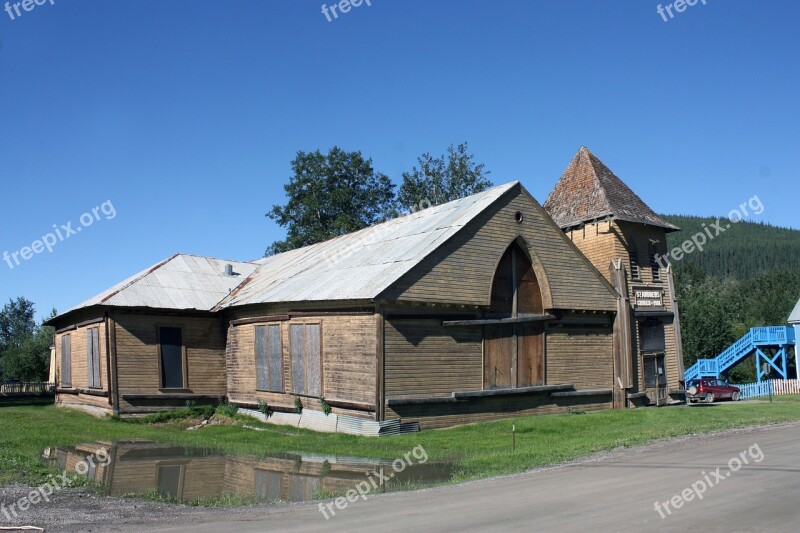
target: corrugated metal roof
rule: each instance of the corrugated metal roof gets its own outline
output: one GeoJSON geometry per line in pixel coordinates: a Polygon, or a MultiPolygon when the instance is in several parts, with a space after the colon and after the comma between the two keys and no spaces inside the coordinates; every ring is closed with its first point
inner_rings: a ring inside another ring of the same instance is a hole
{"type": "Polygon", "coordinates": [[[177,254],[131,277],[66,312],[97,305],[188,310],[211,310],[258,303],[373,299],[518,183],[511,182],[471,196],[433,207],[330,240],[251,262],[241,262],[183,254],[177,254]],[[225,264],[233,265],[235,276],[224,275],[225,264]]]}
{"type": "Polygon", "coordinates": [[[251,304],[308,301],[373,299],[518,183],[513,182],[489,189],[481,193],[427,209],[330,240],[255,261],[260,266],[251,277],[221,303],[220,308],[251,304]]]}
{"type": "MultiPolygon", "coordinates": [[[[790,315],[788,322],[793,324],[798,323],[800,323],[800,300],[799,300],[790,315]]],[[[800,339],[797,340],[800,342],[800,339]]]]}
{"type": "Polygon", "coordinates": [[[133,276],[73,308],[66,312],[95,305],[196,310],[211,310],[234,289],[256,270],[257,264],[182,254],[177,254],[133,276]],[[229,277],[224,273],[226,264],[232,264],[234,275],[229,277]]]}

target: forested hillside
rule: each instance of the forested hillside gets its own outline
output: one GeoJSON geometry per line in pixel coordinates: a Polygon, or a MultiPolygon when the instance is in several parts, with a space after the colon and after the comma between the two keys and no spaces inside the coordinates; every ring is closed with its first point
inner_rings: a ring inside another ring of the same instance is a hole
{"type": "MultiPolygon", "coordinates": [[[[702,267],[709,275],[721,279],[748,279],[759,273],[781,268],[792,270],[800,269],[800,231],[758,223],[743,221],[732,225],[722,233],[707,242],[702,252],[692,252],[679,261],[671,261],[677,271],[690,262],[702,267]]],[[[667,220],[680,227],[681,231],[670,234],[667,241],[670,250],[681,245],[684,241],[716,223],[717,219],[708,217],[669,215],[662,215],[667,220]]],[[[730,222],[723,218],[723,228],[730,222]]],[[[712,229],[710,233],[715,234],[716,230],[712,229]]]]}
{"type": "MultiPolygon", "coordinates": [[[[698,358],[713,358],[752,327],[766,325],[784,325],[792,309],[800,297],[800,231],[761,224],[742,222],[734,225],[707,243],[703,251],[695,251],[679,261],[671,261],[675,271],[676,289],[680,307],[685,363],[688,367],[698,358]]],[[[683,229],[667,238],[670,249],[676,247],[717,220],[710,218],[666,215],[666,219],[683,229]]],[[[756,380],[753,360],[737,366],[730,374],[731,381],[742,383],[756,380]]],[[[789,377],[796,377],[792,356],[789,377]]]]}

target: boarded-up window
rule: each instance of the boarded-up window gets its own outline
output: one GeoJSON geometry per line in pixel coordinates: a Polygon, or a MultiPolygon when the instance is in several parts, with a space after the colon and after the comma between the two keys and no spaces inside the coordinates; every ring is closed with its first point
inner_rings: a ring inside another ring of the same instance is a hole
{"type": "Polygon", "coordinates": [[[88,384],[89,388],[101,388],[100,354],[99,353],[99,328],[90,328],[86,330],[87,336],[87,360],[88,384]]]}
{"type": "Polygon", "coordinates": [[[67,334],[62,336],[61,341],[61,368],[60,379],[62,387],[72,387],[71,376],[71,336],[67,334]]]}
{"type": "Polygon", "coordinates": [[[256,326],[255,331],[256,359],[257,390],[283,392],[283,371],[282,356],[281,327],[278,323],[265,326],[256,326]]]}
{"type": "Polygon", "coordinates": [[[304,395],[321,397],[322,393],[322,376],[320,343],[320,324],[291,324],[290,329],[290,341],[292,368],[292,388],[293,392],[304,395]]]}
{"type": "Polygon", "coordinates": [[[161,374],[161,384],[162,388],[184,388],[184,380],[182,330],[178,327],[161,327],[159,330],[160,354],[161,374]]]}

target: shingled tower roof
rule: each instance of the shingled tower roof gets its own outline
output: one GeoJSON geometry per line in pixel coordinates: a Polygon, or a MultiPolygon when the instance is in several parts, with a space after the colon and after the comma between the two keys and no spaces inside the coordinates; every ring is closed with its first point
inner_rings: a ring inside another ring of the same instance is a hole
{"type": "Polygon", "coordinates": [[[618,177],[584,146],[579,151],[567,168],[543,205],[555,222],[563,229],[578,226],[588,222],[609,218],[660,227],[670,231],[677,231],[679,228],[660,217],[649,207],[618,177]]]}

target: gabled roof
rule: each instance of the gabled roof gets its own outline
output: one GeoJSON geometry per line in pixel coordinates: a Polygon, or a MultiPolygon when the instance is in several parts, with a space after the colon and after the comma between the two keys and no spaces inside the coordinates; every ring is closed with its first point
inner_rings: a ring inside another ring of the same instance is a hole
{"type": "Polygon", "coordinates": [[[129,278],[79,305],[71,309],[67,313],[80,309],[96,305],[123,307],[140,307],[187,310],[211,310],[234,289],[256,270],[257,266],[253,263],[232,261],[184,254],[177,254],[129,278]],[[233,276],[225,275],[225,267],[229,263],[233,268],[233,276]]]}
{"type": "Polygon", "coordinates": [[[334,300],[366,300],[376,298],[386,289],[518,183],[513,182],[491,188],[477,194],[436,206],[323,242],[258,260],[258,268],[252,276],[220,304],[219,308],[265,303],[334,300]]]}
{"type": "Polygon", "coordinates": [[[584,146],[579,151],[567,168],[543,205],[555,222],[563,229],[578,226],[588,222],[609,218],[660,227],[670,231],[677,231],[679,228],[660,217],[648,206],[618,177],[584,146]]]}
{"type": "MultiPolygon", "coordinates": [[[[799,300],[793,310],[788,320],[789,324],[800,324],[800,300],[799,300]]],[[[797,340],[800,341],[800,339],[797,340]]]]}

